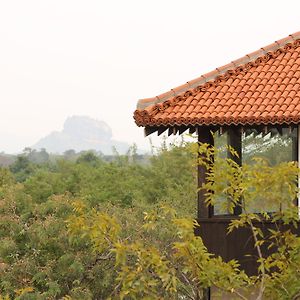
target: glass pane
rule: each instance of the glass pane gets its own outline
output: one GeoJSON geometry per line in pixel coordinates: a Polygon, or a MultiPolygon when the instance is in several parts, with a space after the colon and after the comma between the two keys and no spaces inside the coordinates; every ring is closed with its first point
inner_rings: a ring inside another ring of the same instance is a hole
{"type": "MultiPolygon", "coordinates": [[[[297,159],[295,156],[297,152],[297,129],[290,129],[286,128],[282,129],[283,133],[282,135],[270,133],[266,135],[253,133],[247,136],[243,133],[242,140],[242,164],[246,164],[250,165],[255,163],[254,158],[262,158],[266,160],[270,166],[274,166],[282,162],[292,161],[297,159]]],[[[262,199],[262,197],[258,197],[251,205],[251,207],[245,207],[250,212],[262,212],[260,211],[271,212],[278,211],[283,208],[278,203],[276,204],[271,199],[262,199]]],[[[230,215],[229,208],[229,198],[224,194],[220,193],[219,195],[214,195],[216,196],[214,208],[214,215],[230,215]]],[[[227,157],[227,132],[222,135],[215,135],[215,146],[218,151],[216,156],[223,159],[227,157]]],[[[226,182],[224,182],[219,178],[223,186],[226,187],[226,182]]]]}
{"type": "MultiPolygon", "coordinates": [[[[242,142],[242,164],[254,164],[255,162],[254,158],[262,158],[266,160],[270,166],[274,166],[280,163],[285,162],[296,160],[295,154],[297,150],[292,148],[297,146],[297,129],[290,130],[288,129],[283,129],[283,135],[278,134],[273,136],[270,133],[266,135],[259,134],[259,135],[252,134],[248,136],[243,135],[242,142]]],[[[252,204],[251,202],[251,207],[245,207],[250,212],[259,212],[263,211],[268,212],[273,212],[278,211],[282,208],[281,205],[276,204],[272,201],[268,199],[263,199],[258,197],[252,204]]]]}
{"type": "MultiPolygon", "coordinates": [[[[256,135],[252,134],[246,137],[243,133],[242,142],[242,146],[243,150],[242,159],[243,164],[250,164],[254,163],[253,158],[258,157],[264,158],[268,161],[270,165],[276,165],[282,162],[286,162],[295,160],[297,158],[293,158],[293,139],[296,140],[297,136],[297,130],[293,129],[290,133],[288,132],[281,136],[279,135],[271,136],[271,133],[264,136],[262,134],[256,135]]],[[[288,131],[287,129],[283,131],[288,131]]]]}

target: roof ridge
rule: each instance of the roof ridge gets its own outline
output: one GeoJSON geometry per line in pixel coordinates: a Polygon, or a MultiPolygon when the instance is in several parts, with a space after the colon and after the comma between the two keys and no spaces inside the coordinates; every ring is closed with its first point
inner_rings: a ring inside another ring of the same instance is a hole
{"type": "Polygon", "coordinates": [[[154,113],[158,110],[164,110],[172,104],[177,104],[182,98],[181,94],[186,93],[185,97],[192,95],[192,90],[196,92],[199,91],[204,91],[214,85],[216,85],[225,80],[226,80],[235,75],[236,76],[242,72],[247,72],[252,67],[268,61],[272,57],[276,58],[278,55],[291,49],[291,47],[296,47],[300,46],[300,31],[299,31],[275,42],[259,49],[260,50],[255,51],[214,70],[186,83],[186,84],[174,88],[167,92],[152,98],[139,99],[137,106],[137,109],[134,114],[136,121],[142,116],[145,121],[145,117],[150,118],[151,113],[154,113]]]}

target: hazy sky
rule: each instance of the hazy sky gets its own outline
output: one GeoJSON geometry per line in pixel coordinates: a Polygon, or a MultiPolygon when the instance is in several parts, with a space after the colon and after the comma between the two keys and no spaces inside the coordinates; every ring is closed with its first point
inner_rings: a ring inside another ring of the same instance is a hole
{"type": "Polygon", "coordinates": [[[0,0],[0,95],[1,107],[0,130],[0,151],[13,152],[20,151],[27,145],[32,145],[41,137],[55,130],[61,130],[65,119],[72,115],[86,115],[105,121],[112,127],[114,138],[136,144],[145,149],[147,142],[143,135],[143,130],[135,125],[132,116],[138,99],[154,96],[186,82],[257,49],[300,30],[300,1],[279,0],[267,1],[236,1],[148,0],[108,0],[104,1],[49,0],[0,0]]]}

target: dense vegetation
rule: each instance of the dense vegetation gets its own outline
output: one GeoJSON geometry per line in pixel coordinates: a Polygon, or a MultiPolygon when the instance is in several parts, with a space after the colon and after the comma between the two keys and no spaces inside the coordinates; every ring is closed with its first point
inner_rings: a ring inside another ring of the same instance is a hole
{"type": "Polygon", "coordinates": [[[174,146],[170,152],[164,147],[148,161],[141,161],[134,148],[125,156],[115,156],[113,161],[109,162],[92,152],[86,152],[77,157],[70,159],[62,157],[53,162],[46,159],[42,161],[32,161],[32,151],[25,150],[8,169],[2,167],[0,177],[0,290],[3,295],[9,294],[12,298],[17,297],[18,290],[27,287],[33,287],[35,291],[19,297],[21,299],[53,299],[68,295],[75,299],[104,299],[113,292],[115,275],[112,271],[113,262],[101,261],[90,245],[80,239],[72,239],[67,231],[66,220],[73,215],[73,203],[81,201],[87,209],[112,213],[124,226],[123,235],[134,235],[143,220],[143,212],[148,210],[163,202],[179,209],[184,215],[194,215],[196,193],[195,176],[192,155],[188,151],[184,151],[182,146],[174,146]]]}
{"type": "MultiPolygon", "coordinates": [[[[134,147],[124,156],[117,155],[109,160],[92,152],[86,152],[79,155],[71,151],[53,160],[45,151],[34,152],[27,148],[9,167],[0,169],[0,296],[18,299],[201,299],[203,289],[214,285],[220,290],[232,293],[232,298],[247,299],[247,289],[257,287],[259,297],[265,296],[269,299],[297,299],[300,287],[296,279],[300,269],[300,240],[289,232],[279,233],[274,231],[272,243],[279,249],[272,257],[259,257],[260,269],[258,276],[251,278],[238,268],[237,262],[224,263],[221,259],[210,255],[198,237],[193,234],[196,199],[196,152],[203,151],[211,158],[212,153],[205,147],[198,149],[195,144],[164,145],[152,156],[145,160],[138,156],[134,147]]],[[[229,210],[243,197],[246,206],[267,198],[287,209],[271,216],[262,212],[262,216],[271,220],[283,219],[287,223],[294,223],[298,216],[291,204],[296,196],[295,180],[298,170],[293,164],[278,164],[271,168],[266,160],[261,160],[252,168],[246,165],[242,168],[214,153],[213,157],[220,157],[210,175],[220,184],[206,187],[210,192],[209,202],[214,203],[222,196],[230,197],[232,205],[229,210]]],[[[244,210],[240,220],[232,224],[231,229],[241,226],[252,226],[258,216],[244,210]]],[[[268,152],[276,153],[276,146],[290,147],[289,142],[283,141],[265,149],[261,156],[267,157],[268,152]]],[[[265,237],[254,228],[253,233],[257,241],[257,249],[265,242],[265,237]]],[[[243,159],[250,159],[252,152],[248,151],[243,159]]],[[[282,150],[283,160],[288,160],[282,150]]]]}

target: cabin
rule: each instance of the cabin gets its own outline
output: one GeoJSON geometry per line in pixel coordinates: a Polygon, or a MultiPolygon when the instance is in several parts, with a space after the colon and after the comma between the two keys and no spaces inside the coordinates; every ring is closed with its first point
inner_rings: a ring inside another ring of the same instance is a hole
{"type": "MultiPolygon", "coordinates": [[[[300,36],[300,32],[297,32],[212,71],[156,97],[139,100],[133,116],[137,126],[144,127],[145,136],[155,133],[181,134],[187,131],[197,134],[199,143],[207,143],[214,146],[215,141],[213,133],[217,132],[222,135],[226,135],[227,144],[233,147],[240,156],[233,158],[240,166],[243,162],[243,143],[246,136],[253,133],[265,135],[269,134],[271,139],[277,135],[285,135],[290,141],[290,146],[286,151],[291,160],[298,161],[300,145],[300,36]]],[[[226,229],[231,219],[240,214],[240,208],[236,208],[233,214],[220,213],[215,207],[205,205],[205,193],[200,191],[198,195],[198,221],[201,227],[195,232],[202,237],[209,251],[221,256],[224,260],[238,259],[243,269],[249,274],[255,274],[255,252],[253,242],[247,229],[240,229],[227,235],[226,229]],[[253,256],[244,256],[251,253],[253,256]]],[[[206,179],[206,171],[204,167],[198,166],[198,182],[199,188],[206,179]]],[[[266,223],[260,225],[263,231],[274,225],[266,223]]]]}

